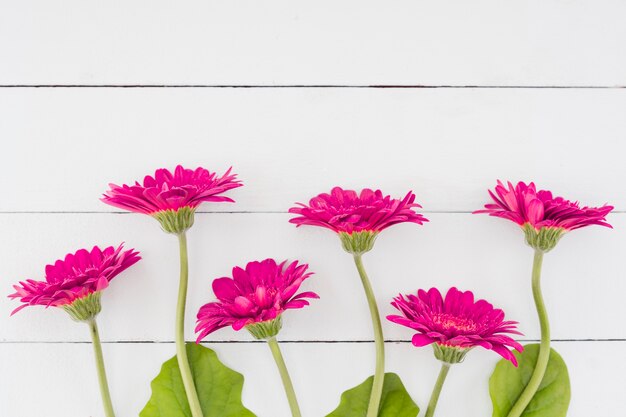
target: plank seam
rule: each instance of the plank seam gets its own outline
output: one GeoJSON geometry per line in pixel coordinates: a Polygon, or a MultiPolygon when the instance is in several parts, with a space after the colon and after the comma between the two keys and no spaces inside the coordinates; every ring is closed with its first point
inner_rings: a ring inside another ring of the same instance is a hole
{"type": "MultiPolygon", "coordinates": [[[[43,214],[59,215],[70,214],[103,214],[126,215],[133,215],[134,213],[123,211],[0,211],[0,215],[43,214]]],[[[198,210],[195,214],[291,214],[287,211],[257,210],[245,211],[247,210],[235,211],[204,211],[198,210]]],[[[420,213],[425,214],[472,214],[474,211],[464,210],[420,210],[420,213]]],[[[626,213],[626,210],[614,210],[609,214],[622,214],[626,213]]]]}
{"type": "Polygon", "coordinates": [[[316,84],[310,85],[304,84],[268,85],[240,84],[242,85],[212,84],[1,84],[0,88],[116,88],[129,89],[152,88],[204,88],[225,89],[229,88],[238,89],[268,89],[272,88],[281,89],[624,89],[626,86],[616,85],[518,85],[399,85],[392,84],[356,85],[328,84],[316,84]]]}
{"type": "MultiPolygon", "coordinates": [[[[365,344],[374,343],[374,340],[280,340],[280,343],[287,344],[365,344]]],[[[91,344],[91,341],[0,341],[0,345],[3,344],[91,344]]],[[[103,344],[173,344],[176,342],[168,340],[162,341],[139,340],[135,341],[131,340],[120,340],[116,341],[102,341],[103,344]]],[[[626,342],[626,338],[582,339],[567,339],[552,339],[552,342],[626,342]]],[[[201,343],[206,344],[249,344],[264,343],[264,341],[252,340],[247,341],[223,340],[221,341],[206,341],[201,343]]],[[[384,341],[387,343],[412,344],[411,340],[393,339],[384,341]]],[[[525,343],[539,342],[539,339],[519,339],[518,342],[525,343]]],[[[189,343],[195,342],[194,340],[185,341],[189,343]]]]}

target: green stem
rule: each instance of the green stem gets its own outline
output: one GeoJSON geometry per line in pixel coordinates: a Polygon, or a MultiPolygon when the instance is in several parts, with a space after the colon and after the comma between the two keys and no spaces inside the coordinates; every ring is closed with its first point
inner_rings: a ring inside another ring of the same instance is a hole
{"type": "Polygon", "coordinates": [[[361,254],[354,254],[354,260],[362,282],[363,287],[365,291],[370,311],[374,333],[376,350],[376,357],[375,372],[366,417],[377,417],[384,383],[384,340],[379,312],[375,297],[369,280],[363,265],[361,254]]]}
{"type": "Polygon", "coordinates": [[[188,262],[186,234],[183,232],[178,234],[180,253],[180,277],[178,299],[176,313],[175,340],[176,344],[177,359],[182,379],[192,416],[195,417],[203,417],[202,411],[196,390],[186,351],[184,332],[185,312],[188,282],[188,262]]]}
{"type": "Polygon", "coordinates": [[[524,390],[510,411],[507,417],[519,417],[530,402],[537,391],[542,381],[548,364],[550,353],[550,331],[548,318],[540,286],[541,269],[543,257],[543,253],[540,249],[535,251],[532,274],[532,291],[540,323],[541,333],[541,339],[539,352],[534,371],[529,381],[524,390]]]}
{"type": "Polygon", "coordinates": [[[442,361],[442,365],[436,382],[432,392],[431,396],[425,416],[426,417],[433,417],[438,400],[444,383],[450,368],[450,364],[442,361]]]}
{"type": "Polygon", "coordinates": [[[94,317],[87,322],[89,326],[91,335],[94,352],[99,384],[105,415],[107,417],[113,417],[115,416],[109,391],[105,368],[101,344],[97,324],[94,317]]]}
{"type": "Polygon", "coordinates": [[[271,351],[279,371],[284,387],[285,391],[291,411],[293,417],[301,417],[301,414],[293,385],[277,341],[275,337],[271,337],[266,340],[271,351]]]}

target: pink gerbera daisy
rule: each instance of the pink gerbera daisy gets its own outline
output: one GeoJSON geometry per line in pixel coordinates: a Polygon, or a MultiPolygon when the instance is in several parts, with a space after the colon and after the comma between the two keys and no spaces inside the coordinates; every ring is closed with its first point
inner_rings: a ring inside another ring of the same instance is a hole
{"type": "Polygon", "coordinates": [[[123,251],[123,244],[116,247],[108,247],[103,250],[96,246],[90,251],[82,248],[73,254],[69,254],[62,260],[58,260],[45,268],[45,281],[40,281],[29,279],[13,286],[16,292],[8,296],[14,299],[18,299],[24,304],[13,311],[12,315],[26,306],[37,305],[61,307],[71,305],[77,300],[82,299],[94,293],[98,293],[107,287],[110,281],[120,273],[140,260],[139,253],[132,249],[123,251]]]}
{"type": "Polygon", "coordinates": [[[476,211],[475,213],[487,213],[493,216],[509,219],[522,226],[529,224],[537,230],[544,227],[561,228],[567,231],[573,230],[591,225],[599,225],[607,227],[612,227],[606,220],[606,216],[613,210],[612,206],[606,205],[599,207],[580,207],[579,203],[570,201],[560,197],[554,197],[550,191],[542,190],[537,191],[534,183],[527,184],[519,181],[515,187],[510,181],[506,186],[499,180],[494,192],[488,191],[495,203],[485,205],[485,209],[476,211]]]}
{"type": "Polygon", "coordinates": [[[484,210],[478,210],[473,213],[486,213],[490,215],[507,219],[516,223],[524,229],[529,244],[538,249],[548,250],[552,249],[562,235],[566,232],[588,226],[593,225],[612,227],[606,220],[606,216],[613,210],[613,206],[607,205],[600,207],[580,207],[579,203],[570,201],[560,197],[554,197],[550,191],[542,190],[537,190],[534,183],[518,182],[515,186],[509,181],[506,186],[499,180],[494,191],[488,190],[494,203],[486,204],[484,210]]]}
{"type": "Polygon", "coordinates": [[[133,185],[118,185],[110,184],[110,188],[100,200],[110,205],[137,213],[149,214],[159,220],[164,230],[171,233],[180,233],[193,225],[193,215],[198,206],[203,202],[234,202],[230,198],[220,194],[243,185],[229,169],[221,176],[200,167],[194,170],[184,168],[179,164],[175,169],[173,174],[167,169],[157,169],[154,176],[146,176],[141,185],[138,181],[133,185]]]}
{"type": "Polygon", "coordinates": [[[193,226],[196,208],[203,202],[234,202],[231,198],[221,195],[226,191],[239,187],[241,183],[229,169],[221,176],[200,167],[193,170],[178,165],[173,173],[166,169],[158,169],[153,176],[145,176],[142,184],[136,181],[134,185],[118,185],[110,184],[110,189],[102,197],[102,201],[113,206],[134,212],[148,214],[157,220],[165,232],[177,235],[179,242],[179,250],[181,266],[179,293],[176,315],[175,341],[177,348],[177,359],[192,417],[202,417],[202,410],[195,387],[185,348],[184,323],[188,280],[186,231],[193,226]]]}
{"type": "Polygon", "coordinates": [[[311,199],[307,205],[298,202],[296,207],[290,208],[288,212],[298,215],[288,221],[298,226],[305,225],[320,226],[334,231],[340,239],[343,249],[352,255],[363,286],[370,310],[376,350],[375,369],[366,416],[377,415],[382,396],[384,381],[384,338],[377,304],[372,287],[362,262],[362,254],[371,250],[379,233],[389,227],[401,223],[415,223],[421,225],[429,220],[414,210],[422,206],[415,202],[415,195],[409,191],[403,199],[396,199],[383,195],[382,191],[366,188],[358,192],[335,187],[328,193],[323,193],[311,199]]]}
{"type": "Polygon", "coordinates": [[[329,194],[323,193],[311,199],[308,206],[301,203],[297,203],[299,207],[293,207],[288,212],[300,215],[288,221],[298,226],[305,225],[311,225],[325,227],[337,232],[351,233],[365,231],[379,232],[393,225],[404,222],[413,222],[421,225],[428,220],[420,214],[415,212],[413,208],[422,208],[419,204],[415,203],[415,196],[411,191],[401,200],[392,198],[388,196],[384,196],[380,190],[363,189],[360,193],[352,190],[345,190],[339,187],[334,187],[329,194]]]}
{"type": "Polygon", "coordinates": [[[145,176],[142,185],[138,182],[131,186],[110,184],[110,190],[103,195],[102,201],[113,206],[134,212],[148,214],[166,210],[177,210],[183,207],[195,208],[203,202],[233,202],[233,200],[219,194],[242,185],[240,181],[236,180],[236,174],[230,174],[230,169],[221,177],[201,167],[194,170],[183,168],[180,164],[175,169],[173,174],[167,169],[157,169],[154,176],[145,176]]]}
{"type": "Polygon", "coordinates": [[[111,246],[101,250],[98,246],[94,246],[91,251],[82,248],[75,253],[67,254],[63,260],[58,260],[45,268],[45,281],[27,280],[14,285],[15,293],[8,296],[10,298],[19,299],[23,304],[13,311],[12,315],[26,306],[36,305],[51,306],[62,308],[76,321],[87,323],[90,329],[97,367],[98,378],[104,409],[105,416],[114,416],[114,412],[107,381],[98,327],[96,321],[96,317],[101,311],[100,295],[102,290],[108,287],[110,281],[123,271],[140,260],[139,253],[132,249],[124,251],[121,244],[116,248],[111,246]]]}
{"type": "MultiPolygon", "coordinates": [[[[305,298],[319,298],[315,292],[304,292],[296,294],[302,282],[313,274],[307,271],[308,265],[295,261],[287,265],[285,261],[278,265],[274,259],[267,259],[262,261],[249,262],[244,269],[237,267],[232,268],[232,278],[228,277],[219,278],[214,280],[212,286],[218,301],[209,303],[201,307],[198,313],[196,330],[198,343],[207,335],[223,327],[230,326],[235,330],[240,330],[245,327],[256,336],[254,330],[260,328],[252,326],[259,323],[270,323],[276,328],[270,329],[277,333],[280,328],[280,316],[285,310],[302,308],[310,303],[305,298]]],[[[276,335],[262,334],[263,338],[276,335]]]]}
{"type": "Polygon", "coordinates": [[[346,250],[350,252],[365,252],[371,249],[374,239],[379,232],[393,225],[406,222],[416,223],[420,225],[428,221],[425,217],[413,210],[422,207],[415,202],[415,195],[409,191],[403,199],[394,199],[378,190],[364,189],[359,193],[353,190],[345,190],[339,187],[334,187],[329,194],[323,193],[311,199],[308,206],[299,202],[297,207],[290,208],[288,212],[299,215],[289,220],[297,226],[308,225],[325,227],[339,234],[346,250]]]}
{"type": "Polygon", "coordinates": [[[403,314],[401,315],[391,315],[386,318],[395,323],[411,328],[417,332],[412,339],[412,344],[418,347],[434,344],[436,356],[441,360],[452,363],[460,361],[469,350],[477,346],[494,351],[517,366],[517,361],[509,348],[513,348],[521,352],[524,348],[507,334],[521,334],[516,329],[517,322],[504,321],[504,312],[482,299],[475,301],[472,291],[463,292],[452,286],[448,291],[444,299],[438,289],[432,287],[429,291],[419,290],[417,294],[401,295],[395,298],[391,304],[403,314]]]}

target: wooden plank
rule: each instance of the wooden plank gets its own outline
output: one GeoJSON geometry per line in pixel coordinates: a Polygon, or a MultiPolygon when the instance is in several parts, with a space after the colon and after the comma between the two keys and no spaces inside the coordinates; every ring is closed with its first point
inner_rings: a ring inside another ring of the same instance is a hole
{"type": "MultiPolygon", "coordinates": [[[[109,341],[128,340],[171,341],[178,280],[178,251],[176,239],[160,231],[158,223],[147,216],[110,214],[2,214],[0,218],[0,230],[12,239],[1,240],[0,253],[11,254],[0,265],[0,282],[7,295],[11,284],[23,278],[40,278],[45,265],[79,248],[95,244],[108,245],[125,241],[142,252],[143,260],[114,281],[103,296],[104,310],[99,319],[103,339],[109,341]]],[[[188,303],[187,336],[192,339],[196,312],[201,305],[213,299],[210,284],[212,278],[229,275],[233,266],[268,257],[306,261],[315,274],[302,288],[318,292],[322,298],[303,310],[287,312],[282,336],[287,340],[372,340],[372,334],[367,307],[354,265],[331,231],[309,228],[297,229],[288,222],[288,214],[199,214],[189,236],[191,280],[188,303]]],[[[400,225],[383,231],[373,251],[365,255],[364,261],[372,280],[383,316],[395,312],[388,303],[396,294],[434,286],[446,289],[454,285],[465,290],[470,289],[506,311],[509,318],[521,322],[520,328],[527,339],[538,339],[539,331],[530,291],[532,252],[523,242],[523,234],[513,225],[499,219],[467,214],[429,214],[430,222],[424,226],[400,225]]],[[[626,245],[626,215],[620,214],[610,218],[616,230],[597,227],[580,230],[564,237],[557,248],[545,256],[543,285],[553,329],[552,336],[558,339],[599,339],[626,338],[622,318],[626,316],[626,306],[622,301],[626,286],[620,272],[625,270],[623,250],[626,245]]],[[[65,312],[31,308],[9,318],[10,311],[19,304],[0,297],[0,341],[83,341],[89,338],[85,326],[71,322],[65,312]]],[[[246,333],[225,329],[212,335],[208,340],[251,340],[246,333]]],[[[385,334],[388,339],[410,339],[411,333],[403,328],[385,322],[385,334]]]]}
{"type": "Polygon", "coordinates": [[[41,0],[2,4],[0,11],[0,48],[5,64],[0,67],[0,84],[223,84],[230,85],[331,84],[366,85],[379,84],[422,85],[580,85],[623,86],[626,81],[626,55],[622,46],[626,33],[622,20],[626,10],[626,4],[618,0],[596,1],[528,1],[517,4],[507,4],[494,0],[433,2],[421,0],[400,0],[391,5],[355,0],[340,2],[325,1],[222,2],[190,1],[183,7],[162,1],[108,2],[104,5],[75,0],[66,1],[62,6],[41,0]]]}
{"type": "MultiPolygon", "coordinates": [[[[0,356],[12,359],[2,361],[2,377],[0,381],[0,415],[15,417],[28,417],[44,415],[48,417],[87,416],[98,417],[102,415],[90,344],[0,344],[0,356]]],[[[281,344],[304,415],[323,416],[336,407],[341,392],[361,382],[367,377],[374,358],[374,345],[353,343],[305,344],[281,344]]],[[[573,393],[569,416],[612,415],[621,408],[621,395],[626,384],[626,364],[615,360],[615,353],[626,349],[626,342],[571,342],[553,344],[568,364],[573,393]]],[[[174,355],[174,344],[132,344],[104,344],[104,350],[113,400],[119,415],[137,415],[150,396],[149,382],[158,372],[161,362],[174,355]]],[[[243,395],[244,403],[260,417],[287,417],[289,413],[279,377],[267,348],[262,344],[208,345],[216,350],[222,362],[244,374],[246,379],[243,395]]],[[[498,358],[496,354],[479,348],[469,353],[464,363],[454,367],[443,390],[438,407],[438,414],[445,416],[455,415],[484,416],[492,413],[488,392],[488,378],[498,358]]],[[[399,374],[411,395],[424,411],[438,371],[438,364],[429,348],[419,349],[405,343],[387,345],[387,370],[399,374]]]]}
{"type": "Polygon", "coordinates": [[[0,136],[7,145],[0,155],[0,187],[7,197],[0,200],[0,211],[110,211],[114,209],[98,201],[109,183],[131,183],[162,166],[173,168],[178,162],[193,167],[200,165],[222,172],[232,165],[246,185],[230,193],[238,203],[205,205],[203,211],[285,211],[297,201],[303,201],[336,185],[355,188],[376,187],[400,197],[412,188],[426,211],[471,211],[482,207],[487,199],[486,189],[494,186],[496,179],[535,180],[541,186],[593,206],[609,202],[626,211],[626,193],[620,192],[626,173],[622,150],[626,129],[626,90],[387,90],[235,89],[5,89],[0,92],[0,136]]]}

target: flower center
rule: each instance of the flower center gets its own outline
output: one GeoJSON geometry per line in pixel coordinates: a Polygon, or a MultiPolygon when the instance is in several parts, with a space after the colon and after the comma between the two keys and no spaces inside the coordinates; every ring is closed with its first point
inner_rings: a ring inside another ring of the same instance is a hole
{"type": "Polygon", "coordinates": [[[279,292],[276,288],[270,287],[266,287],[261,285],[257,286],[255,292],[248,295],[248,299],[253,300],[257,307],[263,310],[279,307],[277,305],[279,300],[277,296],[279,292]]]}
{"type": "Polygon", "coordinates": [[[433,322],[445,330],[454,330],[463,332],[468,333],[474,332],[477,327],[476,322],[472,319],[451,315],[447,313],[441,313],[435,314],[432,318],[433,322]]]}

